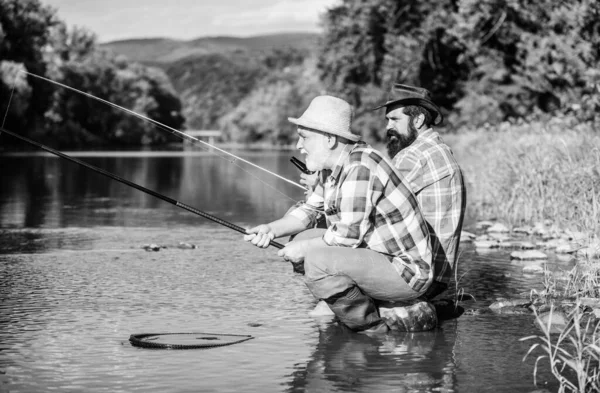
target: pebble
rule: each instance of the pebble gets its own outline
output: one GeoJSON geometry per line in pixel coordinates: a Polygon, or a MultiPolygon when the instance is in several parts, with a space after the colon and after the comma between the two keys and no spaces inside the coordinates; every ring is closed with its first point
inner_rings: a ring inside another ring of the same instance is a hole
{"type": "Polygon", "coordinates": [[[182,242],[181,241],[178,245],[178,248],[183,249],[196,249],[197,247],[196,245],[188,243],[182,242]]]}
{"type": "Polygon", "coordinates": [[[168,248],[165,246],[160,246],[156,244],[146,244],[142,246],[143,249],[147,251],[152,251],[156,252],[160,251],[161,248],[168,248]]]}

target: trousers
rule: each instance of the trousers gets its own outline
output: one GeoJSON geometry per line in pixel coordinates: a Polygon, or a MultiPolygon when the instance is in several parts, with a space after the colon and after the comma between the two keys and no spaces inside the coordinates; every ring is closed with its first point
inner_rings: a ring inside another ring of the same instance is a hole
{"type": "MultiPolygon", "coordinates": [[[[417,298],[423,294],[412,289],[396,271],[388,256],[366,248],[355,248],[327,246],[310,249],[305,256],[304,265],[305,276],[304,281],[310,291],[317,299],[324,300],[342,323],[354,330],[364,330],[382,323],[376,305],[376,300],[387,301],[402,301],[417,298]]],[[[322,236],[326,229],[315,228],[303,232],[297,235],[294,240],[308,239],[322,236]]]]}

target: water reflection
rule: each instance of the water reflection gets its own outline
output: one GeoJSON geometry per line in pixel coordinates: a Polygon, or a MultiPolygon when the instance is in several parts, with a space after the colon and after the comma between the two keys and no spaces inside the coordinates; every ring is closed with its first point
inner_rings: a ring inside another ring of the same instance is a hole
{"type": "MultiPolygon", "coordinates": [[[[202,219],[188,212],[180,210],[161,200],[96,173],[86,168],[53,156],[41,155],[0,157],[0,227],[56,227],[108,225],[124,226],[153,225],[164,223],[196,223],[202,219]]],[[[118,157],[87,156],[80,159],[86,162],[154,191],[211,213],[245,223],[255,224],[266,219],[274,219],[280,216],[296,201],[303,198],[302,190],[274,177],[239,162],[230,163],[215,155],[190,152],[176,156],[142,155],[118,157]]],[[[293,180],[297,180],[298,174],[294,167],[288,162],[289,154],[256,154],[246,153],[252,161],[293,180]]]]}
{"type": "Polygon", "coordinates": [[[394,332],[384,336],[371,336],[354,333],[336,323],[321,324],[319,328],[319,341],[311,358],[305,366],[298,366],[294,374],[288,392],[332,392],[341,391],[364,392],[385,392],[434,391],[453,392],[455,388],[455,363],[453,350],[456,339],[456,321],[445,321],[439,328],[429,332],[407,333],[394,332]]]}

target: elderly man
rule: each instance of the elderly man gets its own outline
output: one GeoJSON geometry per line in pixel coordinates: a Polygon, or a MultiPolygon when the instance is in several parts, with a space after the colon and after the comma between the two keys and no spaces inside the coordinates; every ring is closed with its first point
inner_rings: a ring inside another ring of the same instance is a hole
{"type": "Polygon", "coordinates": [[[296,125],[299,138],[297,147],[305,156],[308,170],[320,172],[320,179],[314,191],[305,202],[279,220],[250,229],[244,239],[260,247],[267,247],[272,239],[305,231],[278,252],[285,260],[295,263],[304,263],[306,285],[316,298],[324,300],[343,324],[356,331],[385,332],[388,328],[379,315],[374,300],[399,301],[420,297],[427,291],[433,279],[431,248],[427,225],[418,207],[415,197],[387,160],[377,151],[360,141],[360,136],[351,131],[352,108],[346,101],[330,96],[319,96],[314,99],[300,118],[288,118],[296,125]],[[318,210],[326,211],[327,229],[311,228],[318,210]]]}
{"type": "Polygon", "coordinates": [[[447,287],[457,260],[461,233],[466,204],[466,190],[461,170],[451,150],[430,126],[440,124],[443,119],[440,109],[431,99],[431,93],[425,89],[396,83],[392,88],[387,103],[373,109],[386,108],[387,128],[387,152],[395,167],[406,180],[416,197],[421,211],[427,222],[431,234],[434,272],[434,282],[425,296],[430,299],[444,291],[447,287]]]}

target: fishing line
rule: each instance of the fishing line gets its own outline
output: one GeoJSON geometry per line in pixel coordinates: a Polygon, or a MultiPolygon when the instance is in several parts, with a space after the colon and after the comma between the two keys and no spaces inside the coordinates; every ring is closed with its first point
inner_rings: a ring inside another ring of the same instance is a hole
{"type": "MultiPolygon", "coordinates": [[[[188,211],[203,217],[224,226],[246,235],[249,234],[246,229],[195,208],[154,191],[120,177],[112,173],[70,156],[30,139],[19,135],[2,127],[0,131],[51,153],[67,160],[78,164],[112,179],[120,182],[134,188],[188,211]]],[[[276,248],[281,249],[285,246],[277,242],[270,242],[270,244],[276,248]]]]}
{"type": "Polygon", "coordinates": [[[228,161],[239,168],[246,173],[268,187],[292,201],[296,202],[296,200],[280,191],[245,169],[235,162],[240,161],[265,172],[287,182],[300,188],[306,191],[305,187],[297,183],[260,166],[206,142],[157,121],[134,111],[75,88],[39,75],[23,70],[18,71],[31,76],[59,86],[83,95],[135,116],[152,124],[158,128],[166,131],[182,139],[185,139],[195,144],[200,143],[229,156],[233,158],[233,161],[225,157],[217,154],[213,151],[205,148],[205,150],[210,152],[228,161]]]}
{"type": "MultiPolygon", "coordinates": [[[[15,77],[9,98],[7,108],[3,119],[2,126],[0,127],[4,128],[7,117],[9,112],[10,106],[14,92],[16,85],[17,74],[15,72],[15,77]]],[[[1,130],[0,132],[1,134],[1,130]]]]}

